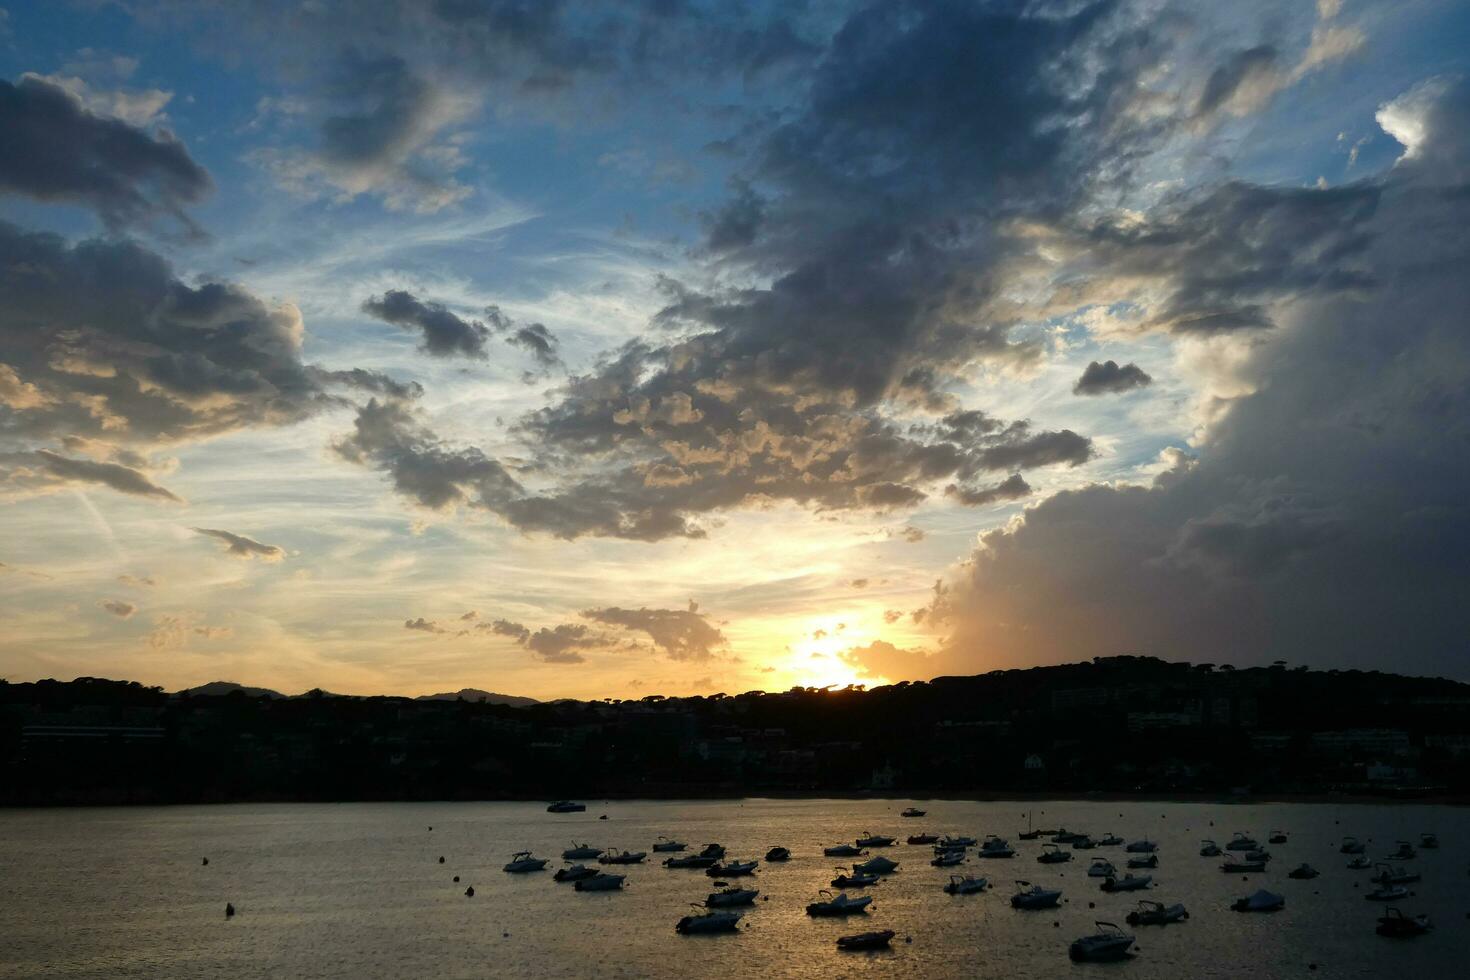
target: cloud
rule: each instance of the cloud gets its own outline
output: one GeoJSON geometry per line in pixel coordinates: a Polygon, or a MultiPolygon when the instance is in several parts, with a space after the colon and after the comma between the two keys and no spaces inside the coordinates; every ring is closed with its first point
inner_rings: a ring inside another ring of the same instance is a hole
{"type": "Polygon", "coordinates": [[[5,457],[0,456],[0,479],[23,486],[85,483],[102,485],[125,494],[159,499],[175,503],[183,503],[182,499],[167,489],[154,483],[148,476],[136,469],[116,463],[71,458],[46,450],[39,450],[30,455],[41,467],[43,477],[39,482],[27,479],[35,474],[21,466],[7,466],[5,457]]]}
{"type": "Polygon", "coordinates": [[[37,75],[25,75],[15,84],[0,79],[0,127],[7,135],[0,153],[0,193],[20,194],[40,201],[77,203],[92,208],[111,231],[144,224],[159,216],[168,216],[193,234],[198,230],[184,209],[203,200],[213,188],[210,178],[172,133],[161,129],[151,133],[118,118],[96,114],[74,93],[37,75]]]}
{"type": "Polygon", "coordinates": [[[854,578],[849,583],[850,587],[857,589],[864,589],[870,584],[868,578],[854,578]]]}
{"type": "Polygon", "coordinates": [[[99,607],[111,614],[122,619],[130,619],[138,610],[137,605],[121,600],[109,599],[98,602],[99,607]]]}
{"type": "Polygon", "coordinates": [[[420,618],[404,620],[404,628],[409,630],[437,634],[441,634],[449,632],[437,623],[420,618]]]}
{"type": "Polygon", "coordinates": [[[1111,393],[1120,393],[1147,386],[1152,383],[1152,378],[1134,363],[1129,363],[1120,367],[1116,361],[1110,360],[1105,362],[1091,361],[1073,388],[1073,393],[1079,395],[1099,395],[1111,393]]]}
{"type": "Polygon", "coordinates": [[[166,107],[173,97],[172,92],[154,88],[144,90],[112,89],[95,87],[84,79],[75,75],[42,75],[27,73],[22,78],[34,78],[41,82],[63,89],[82,103],[86,110],[98,116],[115,118],[133,127],[143,128],[160,120],[166,107]]]}
{"type": "Polygon", "coordinates": [[[724,634],[691,604],[691,609],[681,610],[641,608],[635,610],[616,607],[584,610],[582,616],[592,621],[646,634],[658,649],[674,660],[705,660],[727,643],[724,634]]]}
{"type": "Polygon", "coordinates": [[[144,641],[154,649],[185,648],[194,637],[210,640],[224,639],[234,635],[231,628],[201,623],[199,614],[193,612],[176,615],[164,615],[155,618],[153,626],[144,641]]]}
{"type": "MultiPolygon", "coordinates": [[[[1470,587],[1470,467],[1470,342],[1462,323],[1470,292],[1463,270],[1470,262],[1470,199],[1453,177],[1470,164],[1470,86],[1461,81],[1412,95],[1413,117],[1424,125],[1405,135],[1417,151],[1377,178],[1341,190],[1315,191],[1235,185],[1185,209],[1218,215],[1217,228],[1249,230],[1228,252],[1242,261],[1220,264],[1216,248],[1185,247],[1165,271],[1162,287],[1208,281],[1226,308],[1240,291],[1270,295],[1261,312],[1278,327],[1246,349],[1239,371],[1242,388],[1192,447],[1199,458],[1164,470],[1149,485],[1096,485],[1055,494],[1008,527],[990,532],[928,609],[928,619],[946,631],[946,649],[973,670],[1133,651],[1221,662],[1259,662],[1277,658],[1331,667],[1381,666],[1383,650],[1395,650],[1400,671],[1440,674],[1458,671],[1470,617],[1462,598],[1470,587]],[[1335,281],[1352,281],[1353,289],[1321,288],[1335,281]]],[[[1411,116],[1389,114],[1402,127],[1411,116]]]]}
{"type": "Polygon", "coordinates": [[[850,648],[837,654],[839,659],[865,677],[886,679],[895,682],[905,680],[926,680],[934,676],[933,658],[925,651],[902,649],[886,641],[878,640],[864,646],[850,648]]]}
{"type": "Polygon", "coordinates": [[[1017,473],[998,484],[987,487],[968,487],[952,484],[946,487],[946,494],[965,506],[974,507],[984,506],[994,503],[1024,498],[1033,492],[1033,488],[1017,473]]]}
{"type": "Polygon", "coordinates": [[[439,303],[424,303],[404,290],[389,290],[381,297],[372,297],[363,303],[363,311],[385,322],[407,329],[420,331],[423,339],[422,350],[434,356],[445,357],[460,355],[482,360],[486,358],[485,347],[490,331],[482,322],[462,319],[439,303]]]}
{"type": "Polygon", "coordinates": [[[542,628],[531,634],[524,640],[524,645],[546,663],[581,663],[586,660],[577,650],[605,645],[605,641],[582,624],[561,624],[549,629],[542,628]]]}
{"type": "Polygon", "coordinates": [[[224,530],[196,527],[191,529],[200,534],[217,539],[226,545],[226,553],[244,559],[258,558],[269,563],[279,561],[285,557],[285,551],[277,546],[264,544],[248,537],[224,530]]]}

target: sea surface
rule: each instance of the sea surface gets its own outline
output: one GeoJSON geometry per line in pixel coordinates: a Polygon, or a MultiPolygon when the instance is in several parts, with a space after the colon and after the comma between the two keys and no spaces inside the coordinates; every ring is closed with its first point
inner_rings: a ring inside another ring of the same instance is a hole
{"type": "Polygon", "coordinates": [[[586,814],[552,815],[539,803],[299,804],[0,811],[0,977],[136,978],[739,977],[890,975],[929,977],[1393,977],[1421,979],[1470,976],[1470,810],[1418,805],[1256,805],[1092,802],[986,803],[943,801],[749,800],[693,802],[589,801],[586,814]],[[737,934],[687,937],[674,933],[675,921],[714,888],[702,871],[664,869],[650,847],[658,835],[727,845],[730,858],[760,858],[776,843],[794,851],[789,863],[763,866],[753,880],[762,893],[737,934]],[[1368,872],[1349,871],[1337,845],[1345,833],[1369,840],[1370,857],[1426,830],[1439,833],[1442,847],[1406,863],[1424,874],[1402,909],[1433,916],[1437,930],[1416,940],[1391,940],[1374,935],[1381,904],[1365,900],[1368,872]],[[1028,809],[1040,825],[1156,840],[1160,862],[1150,892],[1108,895],[1084,872],[1092,856],[1107,856],[1123,870],[1122,847],[1082,851],[1067,865],[1037,865],[1041,842],[1020,842],[1028,809]],[[900,844],[879,850],[901,865],[876,888],[873,912],[843,920],[808,918],[803,910],[844,861],[821,856],[822,846],[853,839],[866,831],[899,836],[900,844]],[[1066,948],[1100,919],[1119,923],[1143,896],[1186,905],[1192,917],[1181,925],[1136,928],[1139,952],[1123,964],[1074,965],[1066,948]],[[941,892],[950,872],[929,866],[930,848],[903,845],[904,836],[923,831],[1007,836],[1020,853],[1013,860],[971,860],[962,869],[989,877],[994,891],[960,898],[941,892]],[[650,852],[647,864],[628,868],[625,891],[580,894],[550,876],[573,841],[650,852]],[[1290,834],[1290,843],[1272,846],[1271,870],[1245,881],[1198,854],[1201,837],[1225,844],[1236,830],[1263,839],[1275,828],[1290,834]],[[1062,887],[1066,904],[1056,910],[1020,913],[1008,905],[1016,878],[1062,887]],[[833,943],[839,935],[884,928],[899,933],[888,953],[843,953],[833,943]],[[1229,903],[1263,886],[1286,896],[1286,910],[1275,914],[1233,913],[1229,903]],[[511,875],[500,867],[523,848],[553,860],[542,874],[511,875]],[[1323,872],[1315,881],[1292,881],[1285,873],[1304,860],[1323,872]],[[898,817],[911,801],[929,811],[923,820],[898,817]]]}

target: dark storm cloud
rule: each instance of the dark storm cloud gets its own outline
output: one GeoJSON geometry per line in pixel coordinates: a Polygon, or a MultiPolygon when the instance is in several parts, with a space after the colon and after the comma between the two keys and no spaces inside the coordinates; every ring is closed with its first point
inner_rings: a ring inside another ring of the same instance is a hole
{"type": "MultiPolygon", "coordinates": [[[[971,665],[1001,666],[1132,651],[1223,662],[1264,662],[1274,658],[1337,667],[1379,666],[1388,650],[1403,671],[1464,675],[1464,638],[1470,631],[1470,507],[1470,339],[1463,326],[1470,303],[1470,239],[1463,230],[1470,225],[1470,84],[1440,81],[1386,105],[1378,118],[1409,145],[1402,159],[1380,178],[1339,190],[1307,192],[1233,185],[1195,205],[1194,213],[1214,212],[1222,235],[1233,228],[1247,232],[1241,242],[1186,247],[1169,261],[1167,284],[1215,282],[1223,308],[1238,305],[1240,291],[1274,300],[1264,311],[1280,328],[1253,342],[1239,376],[1248,389],[1204,435],[1196,461],[1180,458],[1149,486],[1094,486],[1055,495],[1027,512],[1019,525],[987,533],[951,591],[937,595],[929,613],[951,631],[947,650],[971,665]]],[[[1158,258],[1147,231],[1132,239],[1158,258]]],[[[1124,268],[1142,267],[1143,256],[1123,257],[1124,268]]]]}
{"type": "Polygon", "coordinates": [[[363,303],[363,311],[387,323],[421,333],[422,349],[432,355],[442,357],[460,355],[485,360],[485,345],[491,331],[482,322],[461,318],[441,304],[421,301],[404,290],[389,290],[383,296],[370,298],[363,303]]]}
{"type": "MultiPolygon", "coordinates": [[[[182,504],[182,499],[167,489],[154,483],[147,475],[136,469],[116,463],[70,458],[44,449],[31,454],[48,476],[63,483],[88,483],[102,485],[125,494],[161,499],[182,504]]],[[[18,465],[7,472],[5,460],[0,457],[0,477],[20,477],[18,465]]],[[[15,479],[23,488],[27,482],[23,479],[15,479]]]]}
{"type": "Polygon", "coordinates": [[[93,209],[110,229],[116,230],[166,214],[195,234],[198,230],[183,209],[204,199],[213,187],[209,175],[190,156],[183,144],[166,129],[152,132],[89,111],[76,96],[42,78],[27,75],[15,84],[0,79],[0,168],[0,193],[19,194],[43,201],[76,203],[93,209]]]}
{"type": "Polygon", "coordinates": [[[1110,360],[1105,362],[1091,361],[1073,388],[1073,393],[1079,395],[1099,395],[1113,393],[1120,393],[1147,386],[1152,383],[1152,377],[1132,362],[1120,367],[1116,361],[1110,360]]]}
{"type": "Polygon", "coordinates": [[[1030,495],[1033,490],[1020,474],[1016,473],[1000,483],[986,487],[963,486],[952,484],[946,487],[946,494],[966,506],[977,507],[995,503],[1023,498],[1030,495]]]}
{"type": "Polygon", "coordinates": [[[696,605],[692,603],[687,610],[656,609],[640,608],[635,610],[616,607],[586,610],[581,614],[592,621],[646,634],[658,649],[674,660],[706,660],[727,642],[724,634],[716,627],[709,623],[707,617],[699,613],[696,605]]]}
{"type": "Polygon", "coordinates": [[[285,551],[277,546],[265,544],[245,536],[233,533],[226,530],[194,527],[194,531],[222,542],[226,545],[226,553],[245,559],[259,558],[263,561],[271,562],[278,561],[285,557],[285,551]]]}
{"type": "Polygon", "coordinates": [[[506,342],[526,350],[544,367],[552,367],[561,364],[556,352],[558,338],[542,323],[533,323],[528,325],[513,328],[506,335],[506,342]]]}

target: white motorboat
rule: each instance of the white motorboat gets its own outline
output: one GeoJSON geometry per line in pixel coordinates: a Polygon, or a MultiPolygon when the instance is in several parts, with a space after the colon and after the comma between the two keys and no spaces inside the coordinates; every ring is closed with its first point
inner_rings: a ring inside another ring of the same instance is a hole
{"type": "Polygon", "coordinates": [[[612,874],[600,873],[595,876],[576,881],[574,887],[576,891],[609,891],[620,890],[627,876],[620,874],[612,874]]]}
{"type": "Polygon", "coordinates": [[[1095,841],[1089,836],[1083,835],[1074,840],[1070,846],[1075,850],[1085,850],[1094,849],[1097,845],[1095,841]]]}
{"type": "Polygon", "coordinates": [[[850,844],[843,843],[838,845],[831,846],[824,848],[823,852],[824,856],[831,857],[850,857],[859,856],[864,853],[861,847],[850,844]]]}
{"type": "Polygon", "coordinates": [[[1313,879],[1319,876],[1320,872],[1306,863],[1304,863],[1288,872],[1288,877],[1293,879],[1302,880],[1308,880],[1313,879]]]}
{"type": "Polygon", "coordinates": [[[687,847],[686,843],[660,836],[656,842],[652,845],[652,851],[656,853],[669,852],[683,852],[687,847]]]}
{"type": "Polygon", "coordinates": [[[831,882],[832,887],[841,889],[852,888],[866,888],[880,883],[881,879],[877,875],[871,874],[852,873],[843,868],[838,868],[836,877],[831,882]]]}
{"type": "Polygon", "coordinates": [[[896,934],[893,930],[881,930],[840,937],[835,941],[839,950],[854,951],[886,949],[896,934]]]}
{"type": "Polygon", "coordinates": [[[755,889],[744,889],[737,887],[730,887],[707,896],[705,903],[706,907],[710,908],[733,907],[753,904],[755,899],[759,895],[759,891],[755,889]]]}
{"type": "Polygon", "coordinates": [[[1013,908],[1025,910],[1036,910],[1057,907],[1062,894],[1061,890],[1051,890],[1038,885],[1032,885],[1028,882],[1016,880],[1017,890],[1011,897],[1011,904],[1013,908]]]}
{"type": "Polygon", "coordinates": [[[877,835],[865,831],[864,836],[855,841],[855,845],[860,848],[873,847],[884,847],[893,845],[895,838],[891,836],[877,835]]]}
{"type": "Polygon", "coordinates": [[[1273,830],[1268,838],[1268,843],[1275,845],[1284,844],[1288,843],[1288,837],[1285,832],[1277,830],[1273,830]]]}
{"type": "Polygon", "coordinates": [[[1152,878],[1148,875],[1137,876],[1131,874],[1125,874],[1122,878],[1110,877],[1102,881],[1101,890],[1108,893],[1148,889],[1151,884],[1152,878]]]}
{"type": "Polygon", "coordinates": [[[1233,836],[1231,841],[1226,845],[1226,850],[1235,851],[1249,851],[1258,849],[1259,845],[1257,841],[1242,832],[1236,832],[1233,836]]]}
{"type": "Polygon", "coordinates": [[[1068,949],[1071,960],[1082,962],[1092,962],[1115,961],[1128,957],[1136,938],[1126,933],[1115,924],[1097,921],[1098,932],[1074,941],[1068,949]]]}
{"type": "Polygon", "coordinates": [[[948,883],[942,888],[949,895],[968,895],[983,892],[988,885],[987,879],[983,877],[966,875],[951,875],[948,883]]]}
{"type": "Polygon", "coordinates": [[[1409,871],[1402,867],[1392,867],[1384,862],[1374,865],[1378,869],[1370,879],[1371,882],[1378,884],[1405,884],[1421,881],[1421,874],[1409,871]]]}
{"type": "Polygon", "coordinates": [[[1278,911],[1285,907],[1285,897],[1262,889],[1257,891],[1251,895],[1237,900],[1231,907],[1234,911],[1247,912],[1271,912],[1278,911]]]}
{"type": "Polygon", "coordinates": [[[718,864],[706,869],[706,875],[713,878],[722,877],[736,877],[753,875],[758,869],[758,861],[752,860],[747,862],[734,861],[723,864],[718,864]]]}
{"type": "Polygon", "coordinates": [[[853,871],[858,873],[873,874],[888,874],[898,869],[899,863],[882,856],[877,856],[863,863],[853,865],[853,871]]]}
{"type": "Polygon", "coordinates": [[[604,849],[592,847],[584,843],[577,845],[574,841],[574,846],[563,851],[561,855],[564,860],[582,860],[598,858],[602,854],[604,849]]]}
{"type": "Polygon", "coordinates": [[[1098,846],[1116,846],[1121,845],[1125,842],[1123,838],[1112,833],[1108,833],[1102,837],[1096,839],[1094,843],[1098,846]]]}
{"type": "Polygon", "coordinates": [[[509,863],[503,866],[503,871],[511,873],[525,873],[543,870],[547,863],[547,859],[538,859],[533,857],[530,852],[517,852],[509,863]]]}
{"type": "Polygon", "coordinates": [[[1374,901],[1395,901],[1409,896],[1409,890],[1400,885],[1382,884],[1365,895],[1366,899],[1374,901]]]}
{"type": "Polygon", "coordinates": [[[806,914],[815,917],[830,917],[864,913],[872,901],[872,896],[862,896],[850,897],[841,892],[834,897],[831,892],[824,889],[819,894],[819,899],[806,905],[806,914]]]}
{"type": "Polygon", "coordinates": [[[1212,840],[1206,839],[1201,841],[1201,847],[1199,851],[1199,856],[1210,857],[1220,856],[1222,852],[1221,848],[1212,840]]]}
{"type": "Polygon", "coordinates": [[[1226,873],[1251,873],[1262,872],[1266,870],[1266,861],[1253,861],[1236,858],[1228,858],[1221,864],[1221,872],[1226,873]]]}
{"type": "Polygon", "coordinates": [[[963,835],[947,835],[939,840],[935,846],[936,850],[946,850],[958,848],[965,848],[975,846],[977,842],[976,838],[963,835]]]}
{"type": "Polygon", "coordinates": [[[596,869],[580,864],[576,864],[569,867],[557,870],[552,877],[558,882],[573,882],[593,877],[601,873],[596,869]]]}
{"type": "Polygon", "coordinates": [[[904,809],[900,815],[906,818],[917,818],[925,816],[928,811],[911,806],[904,809]]]}
{"type": "Polygon", "coordinates": [[[1013,858],[1016,852],[1005,839],[994,835],[988,835],[978,852],[978,857],[985,858],[1013,858]]]}
{"type": "Polygon", "coordinates": [[[715,843],[708,843],[702,850],[699,855],[701,857],[712,857],[716,859],[724,859],[726,852],[725,846],[715,843]]]}
{"type": "Polygon", "coordinates": [[[1152,853],[1157,850],[1157,844],[1145,838],[1140,840],[1131,842],[1126,845],[1125,851],[1129,853],[1152,853]]]}
{"type": "Polygon", "coordinates": [[[1099,877],[1104,878],[1111,877],[1116,875],[1116,869],[1110,861],[1102,858],[1098,858],[1093,860],[1087,872],[1089,877],[1099,877]]]}
{"type": "Polygon", "coordinates": [[[938,843],[939,836],[927,832],[914,835],[910,835],[907,839],[908,845],[932,845],[938,843]]]}
{"type": "Polygon", "coordinates": [[[1349,836],[1344,837],[1339,849],[1339,852],[1343,854],[1358,855],[1365,853],[1366,845],[1354,837],[1349,836]]]}
{"type": "Polygon", "coordinates": [[[1155,854],[1151,854],[1145,857],[1140,857],[1130,858],[1127,862],[1127,868],[1132,869],[1157,869],[1159,857],[1155,854]]]}
{"type": "Polygon", "coordinates": [[[1069,862],[1072,858],[1072,852],[1062,850],[1055,844],[1047,843],[1042,846],[1042,850],[1036,859],[1038,863],[1048,864],[1069,862]]]}
{"type": "Polygon", "coordinates": [[[546,812],[551,813],[564,813],[585,812],[586,808],[585,804],[578,803],[567,800],[551,802],[546,808],[546,812]]]}
{"type": "Polygon", "coordinates": [[[1262,850],[1252,850],[1244,854],[1243,860],[1250,862],[1258,862],[1265,863],[1270,861],[1272,856],[1269,852],[1262,850]]]}
{"type": "Polygon", "coordinates": [[[1394,938],[1409,938],[1427,933],[1434,927],[1426,915],[1406,916],[1396,907],[1387,907],[1384,916],[1379,918],[1376,931],[1378,935],[1394,938]]]}
{"type": "Polygon", "coordinates": [[[601,855],[597,860],[602,864],[613,864],[617,865],[642,863],[646,856],[646,852],[608,851],[601,855]]]}
{"type": "Polygon", "coordinates": [[[1416,852],[1412,845],[1407,841],[1396,841],[1398,846],[1396,851],[1389,855],[1390,859],[1407,860],[1412,859],[1417,856],[1416,852]]]}
{"type": "Polygon", "coordinates": [[[692,934],[726,932],[734,932],[743,913],[723,911],[706,911],[701,914],[686,916],[680,919],[676,925],[676,932],[683,934],[692,934]]]}
{"type": "Polygon", "coordinates": [[[1069,844],[1087,836],[1089,836],[1084,833],[1069,832],[1064,828],[1059,828],[1051,838],[1051,842],[1059,844],[1069,844]]]}
{"type": "Polygon", "coordinates": [[[964,851],[956,849],[939,853],[930,862],[932,866],[944,868],[949,867],[953,867],[966,862],[967,858],[964,851]]]}
{"type": "Polygon", "coordinates": [[[696,855],[687,855],[679,857],[665,859],[664,866],[671,869],[687,868],[702,869],[710,868],[717,863],[718,859],[712,856],[696,855]]]}
{"type": "Polygon", "coordinates": [[[1161,903],[1148,900],[1141,900],[1136,909],[1128,914],[1126,922],[1131,925],[1168,925],[1188,919],[1189,915],[1183,904],[1165,905],[1161,903]]]}
{"type": "Polygon", "coordinates": [[[1371,868],[1373,864],[1365,853],[1360,853],[1346,864],[1346,868],[1350,870],[1365,870],[1371,868]]]}

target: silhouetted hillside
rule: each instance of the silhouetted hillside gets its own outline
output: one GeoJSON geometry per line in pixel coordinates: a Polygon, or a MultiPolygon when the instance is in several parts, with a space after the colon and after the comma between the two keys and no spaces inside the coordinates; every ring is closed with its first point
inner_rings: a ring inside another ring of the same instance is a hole
{"type": "Polygon", "coordinates": [[[14,804],[255,800],[472,799],[876,792],[914,794],[1052,793],[1269,794],[1347,792],[1403,796],[1463,794],[1470,789],[1470,686],[1442,679],[1276,667],[1242,670],[1119,656],[1070,665],[863,688],[591,702],[563,701],[516,706],[471,698],[342,697],[319,691],[291,699],[238,690],[223,695],[173,694],[134,683],[87,678],[0,685],[0,801],[14,804]]]}
{"type": "Polygon", "coordinates": [[[540,703],[535,699],[502,694],[471,688],[465,688],[458,691],[419,696],[416,700],[423,701],[429,700],[448,701],[461,700],[471,702],[481,702],[513,706],[526,706],[540,703]]]}

